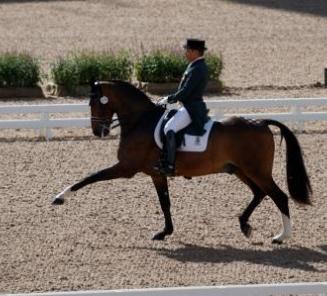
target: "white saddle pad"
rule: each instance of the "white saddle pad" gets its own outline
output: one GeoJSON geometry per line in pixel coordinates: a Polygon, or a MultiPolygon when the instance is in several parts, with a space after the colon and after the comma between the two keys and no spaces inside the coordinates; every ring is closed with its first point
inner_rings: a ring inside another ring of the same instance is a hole
{"type": "MultiPolygon", "coordinates": [[[[183,144],[177,149],[178,151],[189,152],[204,152],[207,148],[208,140],[211,129],[213,125],[214,121],[210,119],[205,125],[204,128],[206,132],[201,136],[197,136],[185,134],[184,139],[185,137],[185,143],[181,143],[183,144]]],[[[156,129],[155,127],[154,138],[156,143],[159,148],[162,149],[163,145],[160,138],[160,128],[162,124],[164,117],[166,114],[165,112],[157,124],[156,129]]]]}

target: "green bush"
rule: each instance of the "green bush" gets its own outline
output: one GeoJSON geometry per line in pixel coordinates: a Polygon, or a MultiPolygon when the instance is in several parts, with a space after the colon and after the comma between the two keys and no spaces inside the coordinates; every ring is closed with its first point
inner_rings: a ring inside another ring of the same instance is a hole
{"type": "Polygon", "coordinates": [[[181,79],[182,75],[185,70],[187,65],[187,61],[183,58],[182,54],[171,52],[158,50],[154,52],[144,55],[138,59],[135,65],[135,72],[137,80],[141,81],[152,82],[177,82],[181,79]]]}
{"type": "Polygon", "coordinates": [[[220,77],[223,67],[222,57],[215,54],[209,52],[206,56],[206,62],[208,66],[208,72],[209,80],[211,80],[220,81],[220,77]]]}
{"type": "Polygon", "coordinates": [[[6,53],[0,56],[0,87],[35,87],[40,80],[40,66],[38,60],[28,54],[22,53],[6,53]]]}
{"type": "MultiPolygon", "coordinates": [[[[166,82],[179,82],[188,64],[188,63],[182,52],[162,51],[159,50],[146,54],[141,57],[139,57],[135,65],[135,72],[137,80],[147,82],[155,82],[159,83],[166,82]]],[[[221,57],[216,55],[212,53],[206,54],[206,60],[208,68],[209,79],[219,81],[219,77],[221,73],[222,69],[222,61],[221,57]]]]}
{"type": "Polygon", "coordinates": [[[64,58],[59,58],[56,62],[51,65],[50,70],[51,76],[55,83],[64,86],[69,90],[74,90],[77,85],[82,85],[89,84],[91,80],[109,80],[113,79],[126,80],[130,80],[132,73],[132,63],[128,56],[124,53],[115,54],[111,53],[76,53],[78,54],[73,54],[64,58]]]}

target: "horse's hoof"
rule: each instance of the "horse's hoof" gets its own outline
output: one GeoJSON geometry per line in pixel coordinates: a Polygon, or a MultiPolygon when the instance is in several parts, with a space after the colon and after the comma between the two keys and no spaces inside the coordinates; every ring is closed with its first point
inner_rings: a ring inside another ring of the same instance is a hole
{"type": "Polygon", "coordinates": [[[156,233],[154,236],[153,234],[152,240],[157,240],[161,241],[165,239],[166,234],[163,232],[160,232],[156,233]]]}
{"type": "Polygon", "coordinates": [[[62,198],[56,198],[52,201],[52,205],[60,205],[64,204],[64,199],[62,198]]]}
{"type": "Polygon", "coordinates": [[[273,239],[272,242],[272,244],[276,244],[280,245],[284,242],[281,240],[277,239],[273,239]]]}
{"type": "Polygon", "coordinates": [[[244,223],[246,224],[241,225],[241,230],[244,235],[248,238],[250,238],[252,234],[252,228],[248,223],[244,223]]]}

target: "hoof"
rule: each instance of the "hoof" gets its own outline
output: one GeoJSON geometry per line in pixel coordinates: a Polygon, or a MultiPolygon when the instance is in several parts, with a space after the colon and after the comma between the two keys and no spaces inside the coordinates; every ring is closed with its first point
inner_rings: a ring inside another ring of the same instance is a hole
{"type": "Polygon", "coordinates": [[[56,198],[52,201],[52,205],[60,205],[64,204],[64,199],[60,198],[56,198]]]}
{"type": "Polygon", "coordinates": [[[241,230],[244,235],[248,238],[250,238],[252,234],[252,228],[248,223],[244,223],[242,224],[241,222],[241,230]]]}
{"type": "Polygon", "coordinates": [[[277,239],[273,239],[272,242],[272,244],[276,244],[280,245],[284,242],[281,240],[277,239]]]}
{"type": "Polygon", "coordinates": [[[158,240],[160,241],[164,240],[166,235],[165,232],[160,232],[156,233],[154,236],[153,234],[152,240],[158,240]]]}

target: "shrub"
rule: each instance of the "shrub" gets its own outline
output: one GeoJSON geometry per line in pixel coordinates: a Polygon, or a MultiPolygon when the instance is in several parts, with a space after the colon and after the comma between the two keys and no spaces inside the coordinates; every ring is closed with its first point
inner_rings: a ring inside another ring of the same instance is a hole
{"type": "Polygon", "coordinates": [[[158,51],[160,50],[144,55],[138,59],[135,65],[135,72],[137,80],[141,81],[152,82],[175,82],[179,81],[187,65],[187,61],[185,60],[181,54],[165,51],[158,51]]]}
{"type": "Polygon", "coordinates": [[[77,85],[82,85],[89,84],[91,80],[109,80],[113,79],[126,80],[130,80],[132,73],[132,63],[125,53],[120,53],[116,54],[110,53],[76,53],[78,54],[73,54],[64,58],[59,58],[56,62],[52,64],[50,72],[52,78],[56,84],[63,85],[69,90],[74,90],[77,85]]]}
{"type": "Polygon", "coordinates": [[[38,60],[30,55],[25,53],[6,53],[0,56],[0,87],[35,87],[40,80],[40,66],[38,60]]]}
{"type": "MultiPolygon", "coordinates": [[[[162,51],[158,50],[153,52],[146,54],[139,58],[138,59],[135,65],[135,72],[137,80],[147,82],[155,82],[159,83],[166,82],[179,82],[186,68],[188,63],[184,56],[183,52],[162,51]]],[[[219,77],[221,73],[222,69],[222,62],[221,57],[216,55],[212,53],[206,54],[206,60],[208,68],[209,79],[219,81],[219,77]]]]}
{"type": "Polygon", "coordinates": [[[208,66],[208,72],[209,80],[213,80],[221,82],[220,81],[220,77],[223,67],[222,57],[215,54],[209,52],[206,56],[206,62],[208,66]]]}

